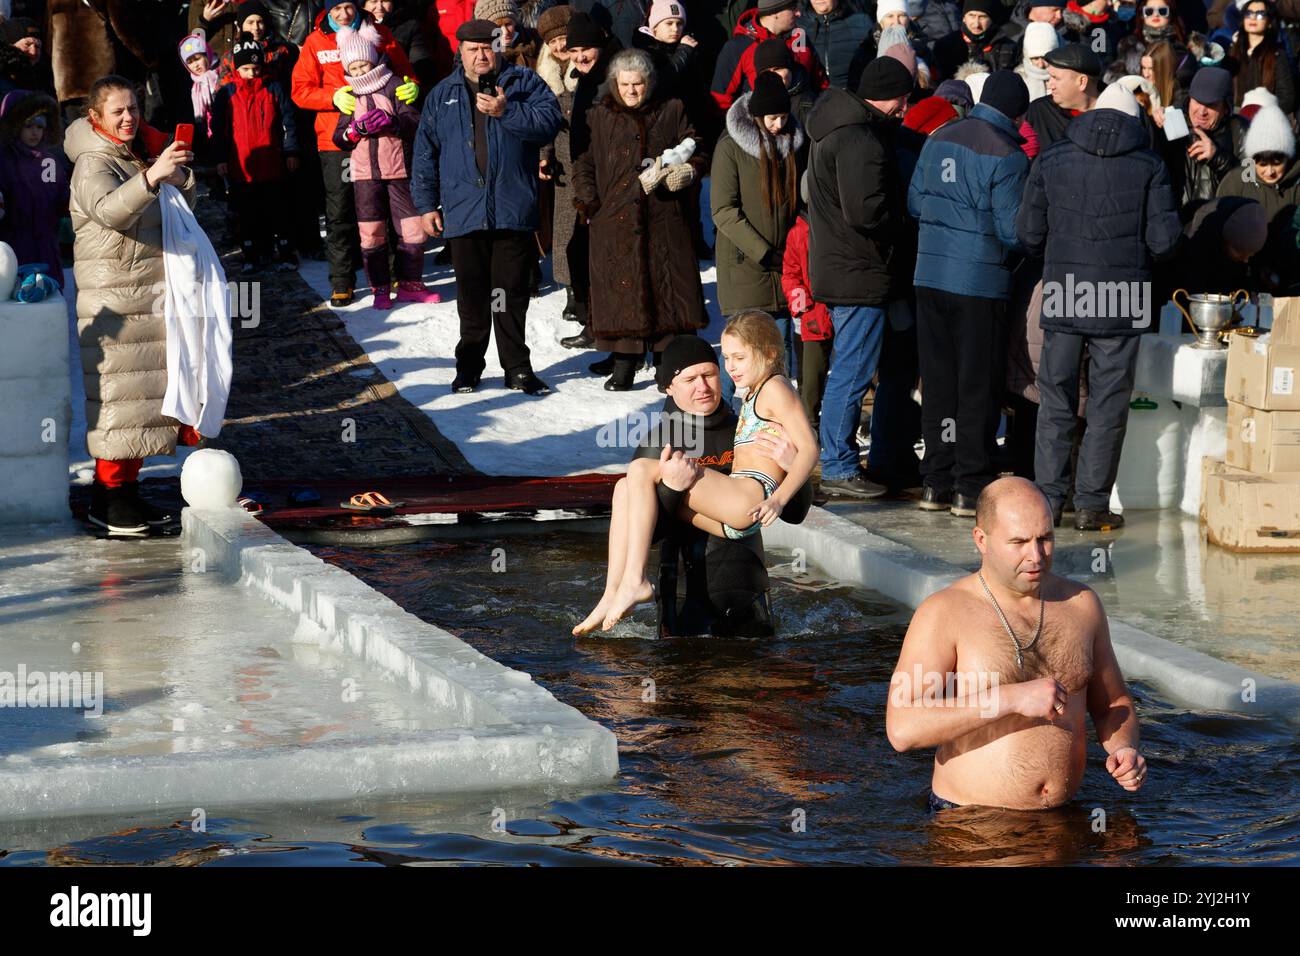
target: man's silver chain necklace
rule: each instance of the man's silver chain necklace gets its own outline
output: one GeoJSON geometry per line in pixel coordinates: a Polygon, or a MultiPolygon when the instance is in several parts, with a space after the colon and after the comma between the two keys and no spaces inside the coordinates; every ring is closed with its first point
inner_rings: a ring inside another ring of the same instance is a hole
{"type": "Polygon", "coordinates": [[[1040,589],[1040,613],[1036,632],[1031,640],[1022,645],[1017,638],[1005,614],[983,578],[981,572],[977,572],[977,577],[986,595],[992,603],[999,617],[1004,628],[1015,648],[1017,668],[1023,666],[1022,652],[1031,649],[1036,643],[1041,635],[1043,626],[1045,605],[1045,600],[1040,589]]]}

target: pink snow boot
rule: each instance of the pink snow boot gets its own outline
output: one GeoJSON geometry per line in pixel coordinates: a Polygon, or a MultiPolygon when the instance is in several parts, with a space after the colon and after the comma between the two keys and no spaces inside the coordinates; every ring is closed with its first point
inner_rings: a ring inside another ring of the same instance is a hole
{"type": "Polygon", "coordinates": [[[396,301],[401,302],[432,303],[440,303],[442,299],[439,293],[427,290],[421,281],[411,280],[399,281],[396,296],[396,301]]]}

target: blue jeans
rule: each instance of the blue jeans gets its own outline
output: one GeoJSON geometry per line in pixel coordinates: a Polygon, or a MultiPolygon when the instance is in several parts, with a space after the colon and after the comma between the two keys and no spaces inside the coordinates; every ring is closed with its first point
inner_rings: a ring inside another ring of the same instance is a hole
{"type": "MultiPolygon", "coordinates": [[[[796,378],[798,374],[797,368],[796,331],[795,325],[790,317],[776,314],[774,320],[785,347],[786,374],[788,378],[796,378]]],[[[720,360],[720,371],[722,391],[722,402],[736,410],[734,399],[735,393],[735,384],[725,369],[725,360],[720,360]]]]}
{"type": "Polygon", "coordinates": [[[835,334],[822,406],[820,426],[822,480],[839,480],[853,477],[859,470],[859,451],[856,436],[861,410],[861,404],[878,364],[886,319],[883,308],[864,306],[833,306],[832,313],[835,334]]]}

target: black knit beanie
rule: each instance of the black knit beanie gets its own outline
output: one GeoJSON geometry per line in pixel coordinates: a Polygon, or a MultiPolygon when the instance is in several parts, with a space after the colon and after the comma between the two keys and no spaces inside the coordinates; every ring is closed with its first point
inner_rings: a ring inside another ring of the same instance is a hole
{"type": "Polygon", "coordinates": [[[791,99],[783,81],[777,73],[765,72],[758,76],[748,102],[748,110],[752,116],[757,117],[775,114],[788,114],[791,108],[791,99]]]}

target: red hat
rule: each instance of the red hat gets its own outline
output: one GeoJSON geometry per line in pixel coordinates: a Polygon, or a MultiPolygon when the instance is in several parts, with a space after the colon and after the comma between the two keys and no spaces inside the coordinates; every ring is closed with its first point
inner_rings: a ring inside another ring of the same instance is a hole
{"type": "Polygon", "coordinates": [[[903,121],[903,125],[928,136],[947,122],[958,118],[958,113],[947,99],[937,96],[930,96],[909,107],[903,121]]]}

